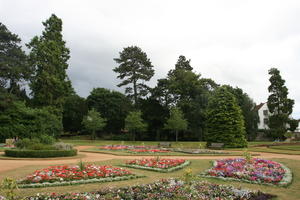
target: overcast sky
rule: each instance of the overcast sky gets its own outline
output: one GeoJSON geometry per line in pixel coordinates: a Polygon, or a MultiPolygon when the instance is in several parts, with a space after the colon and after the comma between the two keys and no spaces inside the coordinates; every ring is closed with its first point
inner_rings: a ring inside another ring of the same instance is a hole
{"type": "Polygon", "coordinates": [[[179,55],[184,55],[191,60],[191,64],[197,73],[201,73],[202,77],[211,78],[220,84],[228,84],[242,88],[256,103],[267,102],[269,81],[268,69],[274,67],[279,68],[289,90],[289,97],[295,100],[293,117],[300,118],[300,21],[300,0],[248,0],[220,0],[194,1],[188,0],[182,1],[168,0],[111,0],[107,1],[95,0],[82,1],[70,0],[0,0],[0,21],[6,25],[12,32],[18,34],[24,43],[28,43],[33,36],[40,35],[43,29],[42,23],[53,13],[63,20],[63,34],[71,53],[70,65],[68,70],[68,74],[77,93],[85,98],[93,88],[103,87],[121,91],[116,85],[120,82],[116,79],[117,75],[111,70],[117,65],[113,60],[125,46],[137,45],[146,52],[155,67],[155,75],[150,82],[151,87],[155,85],[158,78],[164,78],[176,62],[179,55]]]}

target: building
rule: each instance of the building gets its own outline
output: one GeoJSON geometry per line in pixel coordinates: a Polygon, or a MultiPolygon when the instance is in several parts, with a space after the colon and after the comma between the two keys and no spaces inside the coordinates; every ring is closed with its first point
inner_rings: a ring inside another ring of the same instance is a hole
{"type": "Polygon", "coordinates": [[[258,127],[258,129],[269,129],[268,123],[269,121],[269,117],[271,113],[270,112],[268,108],[267,103],[262,103],[258,105],[253,109],[257,110],[259,118],[258,127]]]}
{"type": "Polygon", "coordinates": [[[294,132],[299,133],[300,133],[300,118],[298,121],[298,126],[294,132]]]}

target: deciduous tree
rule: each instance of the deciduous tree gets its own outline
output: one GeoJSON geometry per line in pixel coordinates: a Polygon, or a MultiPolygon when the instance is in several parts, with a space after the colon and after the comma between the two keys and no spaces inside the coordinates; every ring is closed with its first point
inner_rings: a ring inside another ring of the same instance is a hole
{"type": "Polygon", "coordinates": [[[91,109],[90,111],[89,109],[87,116],[84,117],[83,122],[82,122],[84,126],[87,130],[91,132],[92,139],[95,140],[96,138],[96,131],[99,131],[103,129],[106,124],[106,119],[102,118],[100,113],[95,110],[96,109],[91,109]]]}
{"type": "Polygon", "coordinates": [[[141,111],[131,111],[127,116],[125,120],[125,127],[132,135],[132,140],[135,141],[136,133],[141,132],[146,130],[147,126],[147,125],[143,120],[141,116],[143,116],[142,115],[141,111]]]}

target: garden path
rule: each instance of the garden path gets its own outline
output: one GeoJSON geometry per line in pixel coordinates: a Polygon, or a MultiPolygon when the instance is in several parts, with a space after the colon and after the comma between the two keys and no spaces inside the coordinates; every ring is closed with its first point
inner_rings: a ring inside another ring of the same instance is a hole
{"type": "MultiPolygon", "coordinates": [[[[70,158],[48,159],[33,159],[27,160],[29,159],[19,160],[8,160],[0,159],[0,173],[5,171],[12,170],[23,167],[31,165],[46,165],[44,166],[52,165],[69,164],[78,162],[80,158],[76,157],[78,158],[70,158]]],[[[117,159],[126,159],[141,158],[146,156],[117,156],[115,155],[96,153],[80,152],[78,153],[85,156],[82,159],[83,161],[88,162],[104,161],[108,160],[117,159]]],[[[256,156],[256,157],[269,159],[274,158],[282,158],[296,160],[300,160],[300,155],[291,155],[281,154],[267,153],[259,152],[260,156],[256,156]]],[[[183,158],[191,160],[196,159],[216,159],[240,157],[241,156],[172,156],[172,158],[183,158]]],[[[76,147],[79,151],[85,149],[93,147],[91,146],[80,146],[76,147]]],[[[0,155],[3,154],[2,152],[0,155]]]]}

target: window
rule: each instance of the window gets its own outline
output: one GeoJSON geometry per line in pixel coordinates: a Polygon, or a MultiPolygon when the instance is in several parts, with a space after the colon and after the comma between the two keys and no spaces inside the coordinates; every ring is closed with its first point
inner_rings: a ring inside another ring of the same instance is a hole
{"type": "Polygon", "coordinates": [[[268,116],[268,110],[263,110],[263,112],[264,116],[268,116]]]}
{"type": "Polygon", "coordinates": [[[264,118],[264,124],[268,124],[269,121],[268,118],[264,118]]]}

